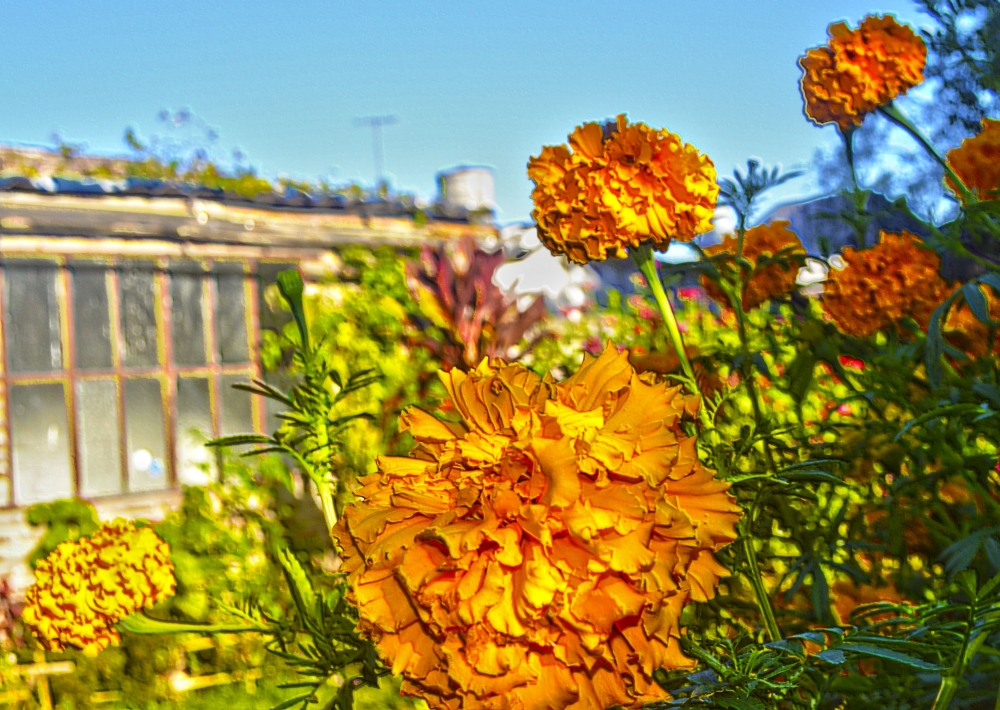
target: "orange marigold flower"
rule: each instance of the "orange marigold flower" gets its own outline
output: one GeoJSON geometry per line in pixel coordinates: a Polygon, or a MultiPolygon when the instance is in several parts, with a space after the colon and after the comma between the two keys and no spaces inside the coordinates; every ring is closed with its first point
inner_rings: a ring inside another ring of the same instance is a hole
{"type": "MultiPolygon", "coordinates": [[[[947,316],[943,330],[946,340],[974,359],[982,358],[990,354],[1000,355],[1000,331],[995,331],[991,334],[989,326],[978,319],[966,302],[962,301],[960,305],[952,308],[947,316]]],[[[1000,322],[1000,299],[992,288],[979,286],[979,291],[983,293],[990,319],[1000,322]]]]}
{"type": "MultiPolygon", "coordinates": [[[[743,307],[748,310],[756,307],[771,299],[793,291],[799,268],[794,255],[804,256],[806,252],[798,236],[789,227],[791,222],[784,220],[777,220],[771,223],[755,226],[744,233],[743,257],[752,265],[753,273],[744,285],[742,292],[743,307]],[[770,259],[781,256],[790,262],[787,268],[776,262],[757,268],[758,260],[765,258],[770,259]]],[[[733,235],[726,235],[721,243],[704,249],[709,256],[724,254],[737,255],[738,239],[733,235]]],[[[716,282],[702,275],[701,283],[707,294],[724,307],[730,307],[729,301],[716,282]]],[[[730,262],[720,265],[732,277],[739,267],[730,262]]]]}
{"type": "Polygon", "coordinates": [[[379,473],[364,478],[357,499],[334,529],[360,617],[359,628],[375,640],[380,657],[403,679],[403,692],[424,698],[432,708],[508,710],[543,709],[603,710],[619,704],[630,709],[666,696],[651,676],[657,668],[689,668],[695,664],[681,652],[679,617],[686,602],[711,599],[720,578],[729,574],[712,553],[735,539],[740,510],[722,482],[698,462],[695,439],[681,429],[680,418],[695,415],[700,400],[665,385],[641,381],[624,353],[609,344],[597,359],[586,354],[580,370],[560,384],[500,359],[486,360],[467,374],[456,369],[439,374],[462,420],[446,423],[415,407],[404,412],[402,423],[418,443],[411,457],[379,457],[379,473]]]}
{"type": "Polygon", "coordinates": [[[532,195],[535,206],[533,213],[541,240],[553,254],[563,254],[576,263],[627,257],[626,249],[648,241],[657,249],[665,249],[672,239],[689,241],[699,234],[710,231],[719,189],[712,160],[665,129],[655,130],[641,123],[631,124],[620,114],[614,124],[585,123],[569,135],[569,146],[544,146],[540,155],[529,160],[528,177],[536,183],[532,195]]]}
{"type": "Polygon", "coordinates": [[[821,301],[826,312],[842,332],[858,337],[865,337],[895,324],[908,315],[926,330],[934,311],[952,289],[940,275],[940,255],[924,246],[922,239],[905,231],[899,234],[881,232],[879,244],[863,251],[846,246],[841,255],[846,265],[843,269],[830,269],[821,301]]]}
{"type": "Polygon", "coordinates": [[[119,518],[105,524],[92,535],[73,542],[64,542],[39,563],[35,571],[35,583],[27,590],[22,618],[45,648],[52,651],[60,651],[71,645],[93,655],[121,639],[113,624],[136,611],[172,596],[176,584],[170,554],[170,547],[149,527],[138,529],[133,521],[119,518]]]}
{"type": "Polygon", "coordinates": [[[891,15],[866,17],[855,31],[843,23],[831,24],[828,29],[830,40],[826,46],[810,49],[798,62],[804,74],[800,83],[807,117],[817,124],[836,123],[842,131],[860,126],[865,116],[922,82],[927,51],[923,40],[907,26],[898,24],[891,15]]]}
{"type": "MultiPolygon", "coordinates": [[[[947,157],[948,164],[969,188],[977,191],[980,199],[996,199],[1000,184],[1000,120],[983,118],[981,132],[975,136],[965,139],[959,147],[948,152],[947,157]]],[[[950,179],[946,179],[950,188],[957,191],[950,179]]]]}
{"type": "MultiPolygon", "coordinates": [[[[831,597],[833,601],[833,609],[841,624],[849,623],[850,615],[857,607],[878,602],[901,602],[905,601],[892,583],[884,586],[874,586],[867,584],[856,585],[850,581],[836,581],[831,587],[831,597]]],[[[868,618],[873,621],[877,621],[891,618],[891,614],[879,614],[868,618]]]]}

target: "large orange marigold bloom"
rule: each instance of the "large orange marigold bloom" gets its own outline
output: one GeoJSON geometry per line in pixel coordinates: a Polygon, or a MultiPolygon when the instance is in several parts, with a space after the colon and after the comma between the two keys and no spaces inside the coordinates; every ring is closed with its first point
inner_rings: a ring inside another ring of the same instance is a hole
{"type": "Polygon", "coordinates": [[[133,521],[120,518],[105,524],[92,535],[73,542],[64,542],[39,563],[35,571],[35,583],[27,590],[22,618],[45,648],[58,652],[72,645],[93,655],[121,639],[113,625],[138,609],[150,606],[172,595],[176,584],[170,554],[170,547],[149,527],[138,529],[133,521]]]}
{"type": "MultiPolygon", "coordinates": [[[[789,227],[791,222],[784,220],[777,220],[770,223],[752,227],[744,233],[743,256],[752,265],[753,273],[744,285],[742,292],[742,301],[745,309],[752,309],[772,299],[794,291],[799,266],[794,260],[794,255],[804,256],[806,252],[798,236],[789,227]],[[779,256],[789,260],[787,268],[777,261],[758,268],[758,261],[766,258],[770,259],[779,256]]],[[[716,256],[724,253],[736,256],[738,249],[738,239],[733,235],[726,235],[721,243],[704,249],[709,256],[716,256]]],[[[702,275],[701,283],[707,294],[717,302],[726,307],[732,306],[716,282],[702,275]]],[[[722,265],[733,273],[737,268],[733,263],[722,265]]]]}
{"type": "Polygon", "coordinates": [[[461,420],[450,424],[416,408],[407,409],[402,422],[418,442],[411,457],[379,457],[380,472],[363,479],[358,499],[333,531],[341,546],[362,631],[374,639],[381,658],[403,679],[403,692],[425,698],[432,708],[509,710],[603,710],[619,704],[629,709],[665,696],[651,676],[656,668],[688,668],[695,664],[681,653],[679,617],[685,603],[713,598],[719,578],[729,574],[712,553],[733,540],[740,511],[723,483],[697,461],[695,439],[682,433],[680,417],[696,413],[699,400],[664,385],[641,381],[623,354],[610,345],[597,359],[586,355],[581,370],[560,384],[500,359],[486,360],[468,374],[455,369],[440,375],[461,420]]]}
{"type": "Polygon", "coordinates": [[[922,82],[927,51],[923,40],[907,26],[898,24],[892,16],[867,16],[856,30],[851,30],[844,22],[829,25],[830,40],[826,46],[810,49],[798,62],[804,73],[800,83],[807,117],[817,124],[835,123],[843,130],[860,126],[865,116],[922,82]]]}
{"type": "MultiPolygon", "coordinates": [[[[977,191],[980,199],[996,199],[1000,184],[1000,120],[983,118],[981,132],[975,136],[965,139],[959,147],[948,152],[947,161],[949,165],[968,187],[977,191]]],[[[955,186],[948,180],[949,186],[954,190],[955,186]]]]}
{"type": "Polygon", "coordinates": [[[863,251],[845,246],[842,255],[846,268],[830,270],[822,298],[824,310],[843,333],[864,338],[882,329],[895,325],[904,317],[911,316],[922,328],[927,329],[933,311],[949,294],[951,287],[940,275],[941,256],[926,246],[920,238],[904,230],[901,234],[881,232],[879,244],[863,251]]]}
{"type": "Polygon", "coordinates": [[[586,123],[569,135],[569,146],[545,146],[539,156],[529,159],[528,174],[535,184],[532,196],[535,206],[533,213],[541,240],[554,254],[563,254],[576,263],[627,257],[627,249],[648,241],[657,249],[665,249],[673,238],[685,242],[711,229],[718,192],[715,169],[710,159],[666,129],[656,130],[641,123],[631,124],[621,114],[613,124],[586,123]]]}

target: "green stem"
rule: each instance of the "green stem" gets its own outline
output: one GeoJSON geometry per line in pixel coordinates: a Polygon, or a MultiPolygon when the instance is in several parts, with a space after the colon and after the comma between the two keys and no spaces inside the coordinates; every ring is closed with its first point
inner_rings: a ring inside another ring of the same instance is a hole
{"type": "Polygon", "coordinates": [[[772,641],[780,640],[782,635],[777,623],[775,615],[765,588],[758,564],[756,551],[753,544],[754,540],[750,530],[750,525],[745,517],[744,521],[740,523],[738,535],[741,541],[749,570],[748,578],[754,591],[758,607],[764,618],[765,626],[772,641]]]}
{"type": "MultiPolygon", "coordinates": [[[[965,674],[965,670],[971,660],[979,651],[988,634],[982,633],[974,639],[970,638],[970,634],[974,628],[976,612],[976,604],[972,603],[969,607],[965,630],[962,640],[962,649],[950,670],[941,677],[941,684],[938,688],[938,693],[930,710],[947,710],[955,696],[965,674]]],[[[1000,708],[1000,697],[997,701],[1000,708]]]]}
{"type": "Polygon", "coordinates": [[[946,174],[957,188],[966,202],[976,202],[976,198],[966,184],[954,171],[944,158],[923,134],[892,102],[879,108],[879,112],[891,122],[902,128],[912,136],[943,168],[946,174]]]}
{"type": "Polygon", "coordinates": [[[647,244],[641,244],[632,254],[634,262],[644,276],[652,291],[667,328],[668,334],[678,356],[684,374],[690,381],[690,386],[695,394],[701,396],[690,361],[687,357],[682,337],[672,308],[660,281],[651,247],[647,244]]]}
{"type": "Polygon", "coordinates": [[[844,143],[846,158],[849,166],[852,183],[855,191],[859,191],[859,185],[856,172],[855,163],[855,156],[853,146],[854,128],[849,128],[840,132],[842,138],[844,143]]]}

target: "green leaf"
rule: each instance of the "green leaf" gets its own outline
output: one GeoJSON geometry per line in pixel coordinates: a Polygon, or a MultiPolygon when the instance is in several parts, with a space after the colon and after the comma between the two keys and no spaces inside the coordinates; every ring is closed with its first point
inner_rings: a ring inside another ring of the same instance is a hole
{"type": "Polygon", "coordinates": [[[141,634],[204,633],[231,633],[254,632],[266,632],[270,630],[263,626],[247,624],[203,624],[167,621],[150,618],[141,612],[137,612],[119,621],[117,626],[129,632],[141,634]]]}
{"type": "Polygon", "coordinates": [[[300,613],[312,620],[318,617],[315,591],[309,578],[296,556],[290,550],[286,549],[279,554],[279,560],[286,574],[296,605],[300,607],[300,613]]]}
{"type": "Polygon", "coordinates": [[[308,703],[310,699],[314,696],[314,692],[304,693],[284,701],[272,707],[271,710],[287,710],[300,703],[301,703],[304,708],[308,703]]]}
{"type": "Polygon", "coordinates": [[[987,302],[981,290],[975,282],[969,282],[964,285],[961,290],[966,301],[976,318],[983,323],[989,326],[1000,325],[990,317],[987,302]]]}
{"type": "Polygon", "coordinates": [[[798,403],[804,398],[813,380],[815,366],[818,361],[811,348],[805,348],[798,353],[786,371],[789,382],[789,392],[798,403]]]}
{"type": "Polygon", "coordinates": [[[309,335],[305,317],[303,302],[304,285],[300,272],[296,269],[289,269],[278,273],[277,282],[280,294],[289,306],[299,331],[304,355],[308,359],[311,353],[309,345],[309,335]]]}
{"type": "Polygon", "coordinates": [[[947,313],[961,291],[956,291],[935,310],[929,322],[925,350],[925,363],[928,381],[933,388],[939,388],[943,380],[943,372],[941,361],[944,344],[942,330],[942,323],[947,313]]]}
{"type": "Polygon", "coordinates": [[[941,669],[941,667],[924,661],[910,655],[871,644],[847,641],[839,644],[833,649],[860,655],[877,657],[901,663],[919,669],[932,671],[941,669]]]}
{"type": "Polygon", "coordinates": [[[206,442],[206,446],[213,447],[224,447],[237,446],[249,444],[274,444],[278,443],[270,436],[259,434],[240,434],[217,438],[206,442]]]}

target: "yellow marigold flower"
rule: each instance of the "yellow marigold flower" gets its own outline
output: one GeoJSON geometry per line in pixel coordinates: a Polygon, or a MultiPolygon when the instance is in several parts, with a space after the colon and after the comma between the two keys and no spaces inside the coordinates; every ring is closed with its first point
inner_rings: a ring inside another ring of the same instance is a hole
{"type": "Polygon", "coordinates": [[[403,679],[403,692],[424,698],[432,708],[500,710],[546,709],[603,710],[618,704],[630,709],[666,696],[651,677],[656,668],[689,668],[695,664],[681,652],[679,617],[685,602],[709,600],[726,571],[712,553],[733,540],[740,510],[722,482],[698,462],[695,438],[685,435],[679,420],[695,414],[700,401],[664,384],[646,384],[634,371],[627,358],[610,344],[597,359],[586,354],[580,370],[561,384],[501,359],[484,360],[477,369],[439,374],[461,420],[448,423],[412,407],[403,414],[402,424],[418,442],[410,457],[379,457],[379,472],[363,479],[358,499],[335,528],[363,631],[375,640],[380,657],[403,679]]]}
{"type": "MultiPolygon", "coordinates": [[[[789,228],[790,222],[785,220],[777,220],[770,223],[753,227],[744,233],[743,257],[753,266],[753,273],[745,284],[742,293],[743,307],[748,310],[754,308],[769,300],[794,291],[798,268],[793,255],[805,255],[806,251],[797,235],[789,228]],[[774,258],[780,256],[790,261],[786,268],[776,261],[757,269],[758,260],[765,258],[774,258]]],[[[733,235],[726,235],[722,243],[707,248],[705,251],[710,257],[725,253],[736,256],[739,240],[733,235]]],[[[715,282],[703,275],[701,282],[707,294],[721,305],[731,307],[729,300],[715,282]]],[[[731,263],[722,266],[734,273],[737,267],[731,263]]]]}
{"type": "Polygon", "coordinates": [[[940,255],[925,246],[920,238],[904,230],[900,235],[882,231],[879,244],[869,249],[858,250],[845,246],[842,257],[846,265],[843,269],[831,269],[825,285],[822,300],[825,311],[843,333],[865,338],[879,330],[896,324],[906,316],[912,317],[925,330],[934,311],[952,289],[940,275],[940,255]]]}
{"type": "MultiPolygon", "coordinates": [[[[949,165],[968,187],[977,191],[980,199],[996,199],[1000,184],[1000,120],[986,118],[982,119],[982,131],[975,136],[965,139],[959,147],[948,152],[947,161],[949,165]]],[[[952,189],[957,191],[950,179],[946,181],[952,189]]]]}
{"type": "Polygon", "coordinates": [[[627,257],[626,249],[648,241],[657,249],[665,249],[672,239],[687,241],[710,230],[719,189],[712,160],[665,129],[655,130],[642,123],[629,124],[624,114],[612,124],[585,123],[569,135],[569,146],[544,146],[540,155],[529,160],[528,177],[536,183],[532,195],[535,206],[533,213],[541,240],[553,254],[563,254],[576,263],[627,257]]]}
{"type": "Polygon", "coordinates": [[[27,590],[22,618],[47,650],[58,651],[72,645],[93,655],[121,639],[113,625],[135,611],[165,599],[173,593],[176,584],[168,545],[149,527],[137,529],[134,522],[120,518],[105,524],[90,537],[63,543],[39,563],[35,571],[35,583],[27,590]]]}
{"type": "Polygon", "coordinates": [[[805,56],[799,59],[799,64],[804,73],[800,83],[807,117],[817,124],[835,123],[843,130],[860,126],[865,116],[922,82],[927,51],[923,40],[907,26],[898,24],[891,15],[866,17],[855,31],[843,23],[831,24],[828,29],[830,40],[826,46],[808,50],[805,56]]]}

